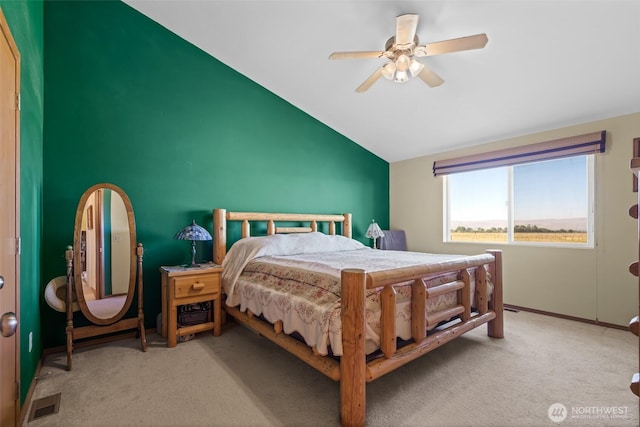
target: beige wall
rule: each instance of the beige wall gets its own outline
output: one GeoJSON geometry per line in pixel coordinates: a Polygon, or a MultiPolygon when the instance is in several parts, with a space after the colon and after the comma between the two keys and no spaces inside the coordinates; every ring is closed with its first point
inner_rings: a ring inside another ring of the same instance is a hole
{"type": "Polygon", "coordinates": [[[131,267],[132,260],[130,232],[126,208],[123,199],[114,191],[112,191],[111,204],[111,276],[112,294],[127,294],[129,290],[131,267]]]}
{"type": "Polygon", "coordinates": [[[629,163],[632,153],[632,139],[640,136],[640,113],[628,115],[510,139],[471,148],[417,158],[390,164],[390,225],[392,229],[404,229],[407,233],[407,242],[410,250],[446,253],[474,254],[489,248],[487,244],[443,243],[443,193],[442,178],[433,176],[432,167],[434,160],[538,142],[603,130],[607,131],[606,152],[596,156],[595,169],[596,192],[595,201],[595,249],[573,249],[490,244],[492,248],[502,249],[504,260],[504,303],[625,326],[633,316],[638,314],[638,282],[628,271],[628,265],[638,259],[638,224],[628,214],[628,208],[637,202],[636,194],[632,192],[632,181],[629,163]]]}

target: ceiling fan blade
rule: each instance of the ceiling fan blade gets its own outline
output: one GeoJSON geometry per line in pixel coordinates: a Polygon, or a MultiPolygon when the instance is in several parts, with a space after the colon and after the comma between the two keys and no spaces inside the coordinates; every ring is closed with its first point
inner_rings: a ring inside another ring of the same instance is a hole
{"type": "Polygon", "coordinates": [[[377,81],[382,75],[382,68],[379,68],[356,89],[356,93],[361,93],[365,91],[377,81]]]}
{"type": "Polygon", "coordinates": [[[352,52],[335,52],[330,55],[328,59],[360,59],[375,58],[379,58],[383,56],[385,52],[379,51],[356,51],[352,52]]]}
{"type": "Polygon", "coordinates": [[[415,14],[405,14],[397,17],[395,43],[402,49],[403,45],[410,45],[414,43],[414,39],[419,19],[419,15],[415,14]]]}
{"type": "Polygon", "coordinates": [[[475,35],[426,44],[424,48],[426,56],[430,56],[455,52],[468,50],[479,49],[484,47],[488,41],[487,35],[483,33],[475,35]]]}
{"type": "Polygon", "coordinates": [[[439,76],[432,70],[425,66],[422,70],[418,75],[419,78],[424,81],[427,85],[431,87],[435,87],[440,85],[444,83],[444,80],[439,76]]]}

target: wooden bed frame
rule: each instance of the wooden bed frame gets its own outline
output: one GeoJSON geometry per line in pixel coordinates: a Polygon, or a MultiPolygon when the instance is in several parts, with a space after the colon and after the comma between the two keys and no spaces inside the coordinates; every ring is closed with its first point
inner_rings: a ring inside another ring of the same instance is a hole
{"type": "MultiPolygon", "coordinates": [[[[333,358],[316,354],[311,347],[283,333],[281,321],[272,325],[248,312],[241,312],[238,308],[225,306],[225,311],[239,322],[264,336],[334,380],[340,382],[341,408],[341,422],[343,426],[364,426],[366,419],[366,384],[477,327],[487,322],[489,337],[503,338],[502,264],[501,250],[490,250],[485,254],[439,264],[410,267],[369,273],[358,269],[346,269],[341,272],[342,324],[343,353],[338,362],[333,358]],[[395,330],[395,287],[407,281],[411,287],[412,313],[425,313],[426,300],[448,292],[458,291],[458,305],[426,316],[412,316],[411,325],[413,341],[397,349],[395,330]],[[368,361],[365,349],[365,289],[383,288],[381,295],[381,356],[368,361]],[[427,288],[424,281],[451,272],[457,272],[458,281],[427,288]],[[475,275],[477,308],[472,312],[469,288],[471,275],[475,275]],[[433,326],[458,315],[460,320],[433,330],[433,326]],[[488,294],[486,264],[493,286],[493,295],[488,294]]],[[[351,214],[331,215],[230,212],[216,208],[213,212],[214,263],[221,264],[226,254],[227,240],[227,221],[241,221],[242,238],[250,236],[250,222],[266,222],[266,234],[320,231],[317,223],[328,223],[328,234],[336,234],[336,223],[341,224],[342,236],[351,237],[351,214]],[[278,227],[277,221],[291,223],[308,223],[308,226],[278,227]]]]}

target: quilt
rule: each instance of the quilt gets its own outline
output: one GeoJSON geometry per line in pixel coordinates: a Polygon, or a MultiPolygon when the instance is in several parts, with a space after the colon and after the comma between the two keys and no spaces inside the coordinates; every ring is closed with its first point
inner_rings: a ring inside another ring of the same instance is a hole
{"type": "MultiPolygon", "coordinates": [[[[222,286],[227,297],[226,302],[229,306],[239,306],[241,311],[249,310],[271,322],[282,321],[284,333],[298,333],[318,354],[342,356],[340,280],[341,269],[358,268],[370,272],[428,264],[440,263],[467,257],[462,255],[420,253],[416,252],[374,250],[353,239],[315,233],[276,235],[241,239],[232,246],[223,263],[222,286]]],[[[380,289],[370,289],[366,295],[366,352],[370,354],[379,348],[380,336],[380,289]]],[[[399,284],[396,288],[396,336],[405,340],[411,339],[411,287],[399,284]]],[[[430,313],[457,305],[457,292],[451,292],[427,300],[426,312],[430,313]]],[[[456,272],[431,278],[427,282],[427,287],[458,281],[456,272]]],[[[475,287],[472,279],[470,292],[473,297],[475,287]]]]}

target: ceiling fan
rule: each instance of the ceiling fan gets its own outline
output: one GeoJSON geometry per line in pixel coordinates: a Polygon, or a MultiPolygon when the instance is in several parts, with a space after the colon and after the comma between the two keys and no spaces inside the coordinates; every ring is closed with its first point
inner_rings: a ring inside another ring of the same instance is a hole
{"type": "Polygon", "coordinates": [[[461,51],[484,48],[488,40],[485,33],[420,45],[416,32],[419,19],[419,14],[406,14],[396,17],[396,34],[387,40],[384,51],[333,52],[328,59],[347,59],[388,58],[388,62],[377,70],[355,90],[359,93],[364,92],[382,76],[396,82],[405,82],[414,77],[418,77],[431,87],[435,87],[445,83],[443,79],[422,63],[416,60],[415,57],[431,56],[461,51]]]}

